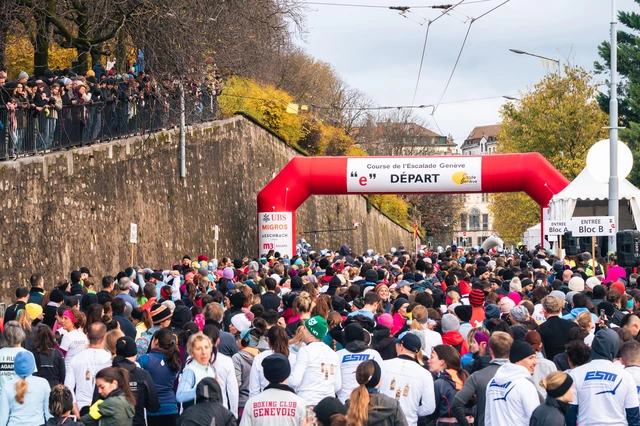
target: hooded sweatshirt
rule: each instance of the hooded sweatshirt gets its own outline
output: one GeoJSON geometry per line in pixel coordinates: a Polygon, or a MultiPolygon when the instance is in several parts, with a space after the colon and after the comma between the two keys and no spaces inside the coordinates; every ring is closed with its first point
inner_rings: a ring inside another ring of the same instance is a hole
{"type": "Polygon", "coordinates": [[[453,417],[452,406],[455,396],[463,387],[463,383],[458,373],[452,369],[448,369],[440,372],[435,382],[436,411],[439,418],[448,418],[453,417]]]}
{"type": "MultiPolygon", "coordinates": [[[[401,409],[398,401],[386,395],[378,393],[371,393],[369,405],[367,426],[387,426],[406,425],[406,419],[404,414],[401,409]]],[[[347,400],[345,405],[348,411],[350,401],[347,400]]]]}
{"type": "Polygon", "coordinates": [[[469,352],[466,342],[458,330],[453,330],[443,334],[442,338],[443,344],[451,345],[457,350],[459,351],[461,356],[469,352]]]}
{"type": "Polygon", "coordinates": [[[541,404],[535,387],[531,380],[531,374],[527,368],[513,363],[506,363],[499,368],[486,390],[485,420],[485,426],[498,426],[502,425],[521,426],[528,426],[530,417],[535,409],[541,404]]]}
{"type": "Polygon", "coordinates": [[[196,399],[197,403],[185,410],[176,423],[177,426],[209,426],[213,424],[221,426],[235,426],[237,423],[233,415],[222,403],[221,390],[219,385],[215,379],[209,378],[205,378],[198,383],[196,390],[196,399]]]}
{"type": "Polygon", "coordinates": [[[338,355],[324,343],[320,341],[318,342],[313,342],[301,348],[298,352],[296,362],[292,369],[288,383],[288,385],[296,389],[297,394],[306,401],[308,405],[315,405],[328,396],[332,397],[342,388],[341,371],[338,355]]]}
{"type": "Polygon", "coordinates": [[[249,398],[250,374],[254,360],[254,359],[260,352],[256,347],[247,347],[233,355],[232,359],[234,366],[236,379],[239,387],[239,398],[238,407],[242,409],[249,398]]]}
{"type": "Polygon", "coordinates": [[[342,385],[337,394],[338,399],[343,403],[349,398],[351,393],[358,385],[355,375],[356,368],[363,362],[369,360],[375,360],[378,364],[382,364],[382,358],[378,352],[373,349],[369,349],[365,342],[357,340],[347,343],[345,348],[337,352],[339,358],[342,380],[342,385]]]}
{"type": "Polygon", "coordinates": [[[574,381],[574,385],[576,390],[567,419],[567,425],[572,426],[576,425],[576,417],[580,426],[591,426],[607,424],[609,426],[640,425],[640,419],[637,387],[631,375],[622,366],[611,363],[619,351],[620,340],[616,332],[607,328],[597,332],[592,343],[591,362],[573,369],[570,373],[574,381]]]}

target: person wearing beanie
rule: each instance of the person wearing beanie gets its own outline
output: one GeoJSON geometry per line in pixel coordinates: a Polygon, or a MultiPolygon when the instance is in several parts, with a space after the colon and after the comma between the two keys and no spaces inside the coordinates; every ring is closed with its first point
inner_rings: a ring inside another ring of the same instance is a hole
{"type": "Polygon", "coordinates": [[[29,76],[27,72],[23,71],[21,71],[18,76],[18,82],[21,83],[26,83],[29,78],[29,76]]]}
{"type": "Polygon", "coordinates": [[[519,305],[512,308],[509,313],[509,317],[511,325],[522,324],[526,322],[530,317],[529,312],[525,306],[519,305]]]}
{"type": "Polygon", "coordinates": [[[161,329],[169,327],[172,319],[172,312],[164,303],[168,303],[171,301],[165,301],[163,304],[157,304],[151,306],[150,311],[151,318],[154,325],[150,328],[142,333],[140,337],[136,341],[137,351],[139,357],[147,353],[151,345],[151,341],[155,332],[161,329]]]}
{"type": "Polygon", "coordinates": [[[269,383],[261,393],[248,399],[241,421],[240,426],[296,426],[301,425],[305,415],[308,402],[296,394],[292,388],[286,384],[291,373],[290,361],[286,356],[280,353],[273,353],[260,361],[265,378],[269,383]],[[281,409],[274,409],[268,407],[285,407],[281,409]]]}
{"type": "Polygon", "coordinates": [[[490,272],[487,268],[486,266],[477,266],[475,272],[475,276],[481,281],[485,280],[489,278],[490,272]]]}
{"type": "Polygon", "coordinates": [[[486,321],[490,320],[491,319],[499,319],[501,315],[501,313],[500,309],[497,304],[490,303],[484,309],[486,321]]]}
{"type": "Polygon", "coordinates": [[[459,331],[460,327],[460,323],[457,317],[452,314],[445,314],[442,318],[441,323],[443,344],[447,344],[452,346],[459,352],[461,356],[466,354],[468,351],[466,340],[459,331]]]}
{"type": "Polygon", "coordinates": [[[514,277],[510,282],[509,284],[509,288],[510,292],[514,292],[518,293],[522,292],[522,285],[521,281],[518,277],[514,277]]]}
{"type": "Polygon", "coordinates": [[[482,326],[486,318],[484,309],[485,295],[484,291],[480,288],[472,288],[472,289],[469,295],[469,302],[472,308],[472,315],[470,320],[470,324],[474,327],[482,326]]]}
{"type": "Polygon", "coordinates": [[[462,337],[466,339],[469,333],[473,327],[470,322],[473,311],[471,305],[460,305],[455,307],[453,312],[459,320],[460,324],[459,331],[462,337]]]}
{"type": "Polygon", "coordinates": [[[398,357],[383,361],[381,368],[382,374],[380,393],[399,401],[400,407],[406,418],[406,423],[410,426],[417,426],[419,417],[432,415],[436,408],[435,392],[433,376],[417,362],[416,356],[421,350],[421,341],[414,333],[405,333],[402,338],[396,339],[396,350],[398,357]]]}
{"type": "Polygon", "coordinates": [[[15,425],[39,425],[47,422],[51,415],[49,411],[49,401],[50,387],[47,380],[33,375],[36,370],[36,364],[33,354],[28,351],[21,351],[16,354],[14,361],[14,372],[18,377],[6,382],[0,395],[0,425],[4,426],[15,425]]]}
{"type": "Polygon", "coordinates": [[[540,404],[540,399],[531,378],[537,364],[536,355],[531,345],[523,341],[514,341],[510,347],[509,358],[510,362],[502,365],[497,371],[486,390],[485,425],[490,426],[504,425],[523,426],[528,426],[530,418],[533,412],[540,404]]]}
{"type": "Polygon", "coordinates": [[[341,387],[337,394],[338,399],[343,403],[348,399],[352,391],[358,387],[358,383],[356,379],[356,370],[361,363],[368,360],[374,360],[382,364],[382,359],[379,353],[375,349],[370,349],[366,341],[371,339],[365,337],[366,332],[360,324],[356,323],[350,323],[343,331],[345,347],[337,352],[338,357],[340,364],[342,383],[341,387]]]}
{"type": "Polygon", "coordinates": [[[252,322],[255,316],[250,312],[245,313],[240,313],[233,316],[231,320],[230,329],[230,333],[235,335],[239,337],[241,334],[252,327],[252,322]]]}
{"type": "Polygon", "coordinates": [[[582,426],[609,425],[640,425],[640,416],[638,398],[636,385],[631,375],[624,370],[623,366],[612,362],[618,355],[620,348],[620,339],[617,333],[608,327],[596,332],[591,349],[591,361],[575,368],[570,372],[576,391],[568,413],[566,417],[568,426],[574,426],[578,423],[582,426]]]}
{"type": "Polygon", "coordinates": [[[573,291],[580,292],[584,291],[585,285],[585,280],[580,277],[572,277],[569,281],[568,285],[569,291],[573,291]]]}
{"type": "Polygon", "coordinates": [[[513,308],[517,305],[515,303],[511,298],[507,297],[504,297],[500,299],[500,313],[502,318],[505,319],[513,308]]]}
{"type": "Polygon", "coordinates": [[[113,361],[113,367],[126,369],[129,373],[129,384],[136,401],[135,408],[135,414],[133,419],[132,426],[146,426],[145,411],[152,413],[157,412],[160,408],[160,403],[154,382],[148,372],[140,367],[136,364],[137,352],[135,341],[131,338],[127,336],[122,336],[116,342],[116,356],[113,361]]]}
{"type": "Polygon", "coordinates": [[[399,297],[394,301],[393,306],[391,312],[393,319],[393,326],[391,330],[391,335],[397,335],[400,331],[406,327],[407,317],[407,310],[409,303],[406,298],[399,297]]]}
{"type": "Polygon", "coordinates": [[[337,354],[327,345],[322,341],[326,335],[328,326],[326,320],[320,316],[315,316],[304,321],[303,336],[306,346],[299,349],[297,359],[290,376],[288,383],[307,404],[314,405],[327,396],[333,396],[342,388],[340,361],[337,354]]]}
{"type": "Polygon", "coordinates": [[[589,277],[585,282],[585,287],[588,291],[593,292],[593,290],[597,285],[601,285],[602,283],[598,277],[589,277]]]}
{"type": "Polygon", "coordinates": [[[369,291],[363,296],[364,305],[361,309],[352,312],[348,314],[348,317],[352,317],[358,315],[362,315],[372,320],[373,320],[376,313],[381,302],[380,296],[374,291],[369,291]]]}
{"type": "Polygon", "coordinates": [[[336,418],[347,415],[347,409],[336,397],[326,397],[319,402],[313,409],[318,426],[331,426],[336,418]]]}

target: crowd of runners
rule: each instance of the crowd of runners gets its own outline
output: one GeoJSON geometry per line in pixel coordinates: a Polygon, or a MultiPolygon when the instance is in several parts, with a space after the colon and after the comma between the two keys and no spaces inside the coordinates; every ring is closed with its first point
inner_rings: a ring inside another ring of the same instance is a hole
{"type": "Polygon", "coordinates": [[[50,289],[43,285],[55,278],[34,272],[29,287],[15,287],[15,300],[5,300],[0,351],[0,426],[11,425],[164,425],[240,426],[303,425],[488,425],[640,425],[638,394],[640,390],[640,295],[635,271],[618,266],[614,255],[599,263],[587,253],[561,260],[542,249],[511,254],[452,248],[413,253],[400,247],[381,254],[370,250],[358,255],[345,244],[337,250],[306,251],[290,258],[271,251],[260,258],[211,259],[204,255],[177,259],[174,265],[131,266],[112,276],[94,277],[86,266],[73,271],[50,289]]]}

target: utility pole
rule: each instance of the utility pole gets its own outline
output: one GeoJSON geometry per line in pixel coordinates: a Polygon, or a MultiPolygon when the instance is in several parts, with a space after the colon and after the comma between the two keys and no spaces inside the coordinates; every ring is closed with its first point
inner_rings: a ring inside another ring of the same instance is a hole
{"type": "MultiPolygon", "coordinates": [[[[610,123],[609,127],[610,137],[610,169],[608,203],[608,215],[614,217],[616,227],[619,227],[619,199],[618,164],[618,113],[617,90],[617,24],[616,1],[611,0],[611,41],[610,72],[611,76],[610,83],[610,123]]],[[[615,233],[609,238],[609,252],[616,252],[616,236],[615,233]]]]}
{"type": "Polygon", "coordinates": [[[179,150],[180,162],[180,177],[185,180],[186,176],[186,130],[185,95],[183,82],[181,79],[179,83],[180,101],[180,146],[179,150]]]}

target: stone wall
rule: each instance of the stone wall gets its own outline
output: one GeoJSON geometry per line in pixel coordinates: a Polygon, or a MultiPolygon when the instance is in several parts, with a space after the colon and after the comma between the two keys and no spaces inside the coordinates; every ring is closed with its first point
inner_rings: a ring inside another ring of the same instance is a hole
{"type": "MultiPolygon", "coordinates": [[[[190,127],[187,137],[187,178],[180,180],[178,152],[179,133],[175,130],[149,135],[139,136],[0,164],[0,295],[19,284],[26,285],[29,277],[35,271],[44,272],[47,287],[81,266],[88,266],[98,279],[107,274],[115,274],[130,263],[129,227],[131,222],[138,224],[138,241],[134,263],[156,267],[166,267],[186,253],[196,256],[200,253],[214,254],[214,224],[220,227],[219,256],[252,256],[256,254],[256,194],[298,153],[263,128],[240,116],[227,120],[190,127]]],[[[311,197],[297,212],[297,232],[308,230],[351,228],[354,221],[362,224],[358,230],[306,235],[315,249],[334,248],[345,242],[360,253],[367,249],[388,250],[391,246],[410,245],[411,234],[374,209],[368,209],[365,198],[356,195],[311,197]]]]}

